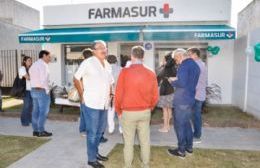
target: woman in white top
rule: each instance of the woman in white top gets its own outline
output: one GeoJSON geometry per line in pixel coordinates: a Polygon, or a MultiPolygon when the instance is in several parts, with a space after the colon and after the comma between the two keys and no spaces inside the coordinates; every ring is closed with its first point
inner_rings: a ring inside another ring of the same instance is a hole
{"type": "Polygon", "coordinates": [[[29,125],[31,122],[32,103],[32,99],[30,91],[31,91],[30,81],[30,77],[28,72],[30,67],[31,67],[32,63],[32,61],[31,57],[25,56],[23,58],[22,65],[19,70],[19,78],[21,79],[25,79],[26,81],[26,90],[23,99],[23,108],[21,114],[21,122],[22,126],[29,126],[29,125]]]}

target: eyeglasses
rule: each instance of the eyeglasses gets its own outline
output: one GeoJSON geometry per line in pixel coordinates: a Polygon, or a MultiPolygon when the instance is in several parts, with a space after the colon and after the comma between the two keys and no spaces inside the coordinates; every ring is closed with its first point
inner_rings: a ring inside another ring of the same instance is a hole
{"type": "Polygon", "coordinates": [[[107,50],[107,48],[99,47],[101,48],[96,48],[93,50],[99,50],[103,51],[107,50]]]}

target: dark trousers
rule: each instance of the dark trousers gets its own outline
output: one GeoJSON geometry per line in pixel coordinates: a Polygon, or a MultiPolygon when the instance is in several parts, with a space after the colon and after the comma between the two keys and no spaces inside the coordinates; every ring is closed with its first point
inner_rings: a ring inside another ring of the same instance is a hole
{"type": "Polygon", "coordinates": [[[178,150],[183,153],[185,153],[185,150],[188,149],[192,149],[193,145],[193,136],[191,124],[192,110],[192,106],[188,105],[176,105],[175,107],[174,105],[174,110],[173,114],[174,118],[174,127],[178,141],[178,150]]]}
{"type": "Polygon", "coordinates": [[[27,126],[31,123],[32,119],[32,99],[30,91],[26,91],[24,96],[23,99],[23,108],[21,114],[21,123],[23,126],[27,126]]]}

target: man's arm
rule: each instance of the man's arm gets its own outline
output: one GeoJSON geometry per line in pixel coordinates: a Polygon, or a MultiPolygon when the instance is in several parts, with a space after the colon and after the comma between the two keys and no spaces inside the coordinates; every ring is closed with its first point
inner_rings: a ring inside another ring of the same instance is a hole
{"type": "Polygon", "coordinates": [[[48,66],[46,66],[42,63],[43,64],[38,64],[38,67],[35,68],[34,71],[36,70],[37,71],[33,73],[38,74],[39,74],[39,80],[40,80],[38,84],[40,85],[36,87],[44,88],[47,92],[48,88],[48,81],[49,83],[48,78],[48,66]]]}
{"type": "Polygon", "coordinates": [[[74,83],[74,85],[78,92],[80,97],[80,102],[83,103],[84,103],[83,94],[83,88],[82,81],[77,79],[74,77],[73,81],[74,83]]]}
{"type": "Polygon", "coordinates": [[[156,76],[154,76],[154,78],[152,82],[153,89],[152,94],[153,92],[152,98],[151,109],[153,109],[156,105],[158,101],[159,95],[158,86],[156,76]]]}
{"type": "Polygon", "coordinates": [[[172,86],[175,87],[183,88],[187,85],[188,81],[188,70],[185,66],[181,66],[177,74],[177,77],[175,81],[171,82],[172,86]]]}
{"type": "Polygon", "coordinates": [[[115,94],[115,111],[117,112],[118,116],[121,116],[122,113],[121,104],[123,96],[123,89],[124,77],[124,73],[123,73],[124,71],[122,70],[119,75],[116,87],[115,94]]]}
{"type": "Polygon", "coordinates": [[[74,75],[73,81],[74,83],[74,85],[77,90],[79,94],[81,103],[84,103],[83,92],[84,92],[84,88],[82,79],[85,74],[86,74],[87,69],[87,65],[86,61],[83,61],[74,75]]]}

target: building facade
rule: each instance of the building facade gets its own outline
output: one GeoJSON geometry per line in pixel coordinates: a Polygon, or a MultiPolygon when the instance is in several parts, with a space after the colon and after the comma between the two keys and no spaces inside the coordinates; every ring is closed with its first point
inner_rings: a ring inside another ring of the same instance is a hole
{"type": "Polygon", "coordinates": [[[18,69],[21,65],[21,59],[23,54],[31,56],[36,59],[38,54],[37,53],[41,48],[41,44],[21,44],[17,39],[18,35],[21,33],[33,30],[34,29],[38,29],[40,26],[40,18],[39,11],[36,10],[21,3],[14,0],[0,0],[0,68],[4,76],[2,84],[2,87],[11,87],[12,85],[18,69]]]}
{"type": "Polygon", "coordinates": [[[220,89],[221,99],[217,100],[212,100],[213,103],[224,104],[232,104],[232,97],[234,56],[233,52],[236,33],[234,28],[230,27],[231,9],[231,0],[176,0],[148,1],[101,3],[49,6],[44,7],[44,29],[38,30],[18,35],[21,43],[39,43],[43,44],[45,49],[50,51],[56,59],[50,64],[51,74],[51,81],[58,85],[63,85],[70,87],[73,85],[72,80],[73,75],[79,64],[82,60],[81,55],[81,51],[85,48],[89,47],[94,40],[103,40],[107,42],[109,54],[116,55],[119,60],[124,56],[130,56],[130,50],[133,45],[143,45],[146,50],[145,60],[145,64],[156,71],[165,55],[177,48],[182,48],[197,47],[201,49],[204,61],[206,62],[208,69],[208,82],[209,86],[219,86],[220,89]],[[217,52],[212,52],[211,49],[218,50],[217,52]]]}

